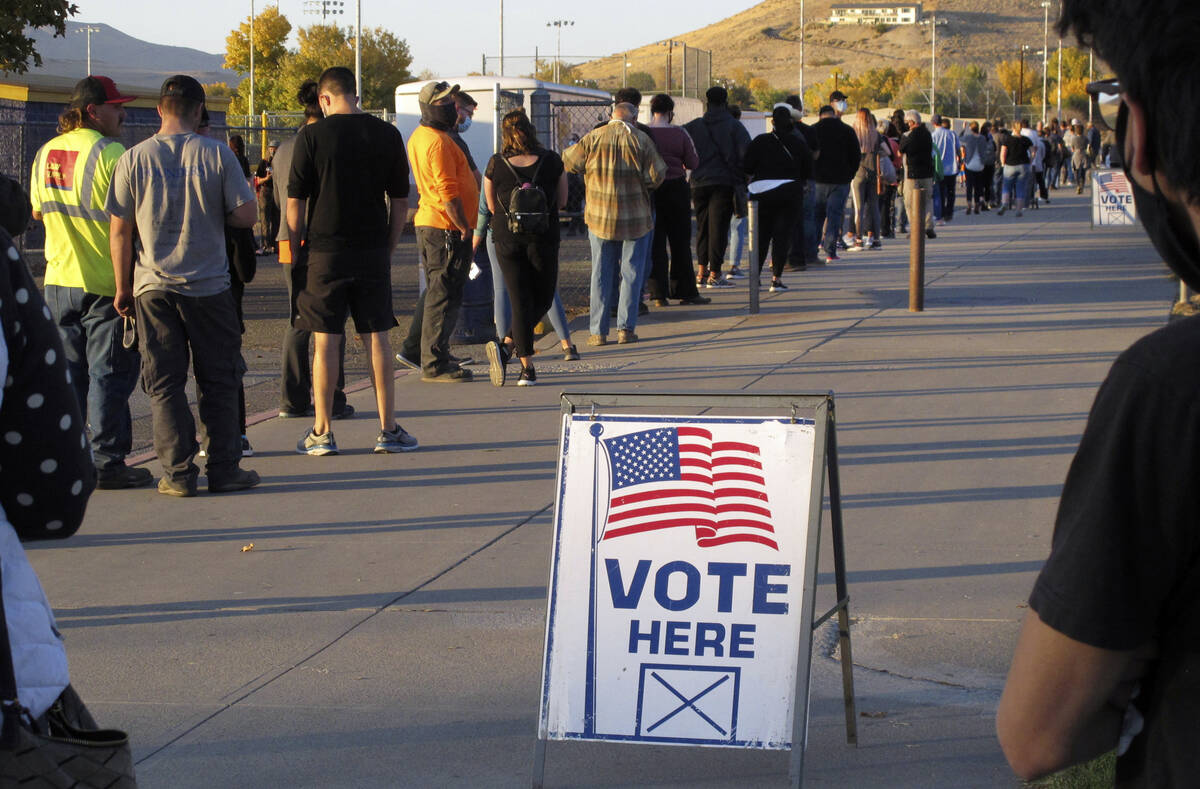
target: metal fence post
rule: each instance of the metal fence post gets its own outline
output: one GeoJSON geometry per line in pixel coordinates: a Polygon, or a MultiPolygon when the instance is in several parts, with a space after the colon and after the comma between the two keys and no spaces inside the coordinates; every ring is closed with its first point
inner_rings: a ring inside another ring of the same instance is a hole
{"type": "Polygon", "coordinates": [[[926,228],[925,224],[927,193],[926,189],[916,189],[912,197],[909,215],[910,239],[909,294],[909,311],[918,312],[924,310],[924,276],[926,228]]]}
{"type": "Polygon", "coordinates": [[[758,229],[758,200],[752,195],[748,201],[748,217],[749,251],[751,276],[749,278],[749,314],[759,314],[759,296],[760,278],[759,249],[760,241],[758,229]]]}

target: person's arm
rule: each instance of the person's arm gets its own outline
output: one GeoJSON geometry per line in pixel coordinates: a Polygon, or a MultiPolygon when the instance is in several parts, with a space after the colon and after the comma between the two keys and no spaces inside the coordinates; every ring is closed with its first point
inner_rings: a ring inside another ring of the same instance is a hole
{"type": "Polygon", "coordinates": [[[226,224],[232,227],[239,228],[252,228],[257,220],[257,205],[253,202],[246,202],[239,205],[226,215],[226,224]]]}
{"type": "Polygon", "coordinates": [[[1008,146],[1002,143],[999,147],[999,160],[1002,167],[1006,164],[1007,152],[1008,146]]]}
{"type": "Polygon", "coordinates": [[[389,260],[400,240],[407,220],[408,206],[408,198],[390,198],[388,233],[388,254],[389,260]]]}
{"type": "Polygon", "coordinates": [[[306,209],[307,199],[289,197],[286,206],[286,218],[289,246],[292,251],[294,260],[301,248],[301,244],[305,237],[306,225],[306,209]]]}
{"type": "Polygon", "coordinates": [[[495,193],[494,183],[490,177],[483,178],[483,191],[487,207],[489,212],[494,214],[496,210],[495,193]]]}
{"type": "Polygon", "coordinates": [[[1001,747],[1014,772],[1023,779],[1030,780],[1095,757],[1116,747],[1125,710],[1140,678],[1145,674],[1153,650],[1149,647],[1135,651],[1116,651],[1098,648],[1073,639],[1047,626],[1032,609],[1024,621],[997,715],[996,728],[1001,747]]]}
{"type": "Polygon", "coordinates": [[[695,169],[699,163],[698,155],[693,141],[690,135],[686,130],[681,128],[683,143],[683,154],[681,158],[684,168],[690,171],[695,169]]]}
{"type": "Polygon", "coordinates": [[[133,299],[132,295],[133,279],[132,272],[133,240],[135,228],[134,223],[116,215],[110,215],[110,252],[114,271],[116,291],[114,299],[114,307],[119,314],[124,317],[133,315],[133,299]]]}
{"type": "Polygon", "coordinates": [[[557,194],[558,210],[563,210],[566,206],[569,195],[569,185],[565,168],[558,179],[557,194]]]}

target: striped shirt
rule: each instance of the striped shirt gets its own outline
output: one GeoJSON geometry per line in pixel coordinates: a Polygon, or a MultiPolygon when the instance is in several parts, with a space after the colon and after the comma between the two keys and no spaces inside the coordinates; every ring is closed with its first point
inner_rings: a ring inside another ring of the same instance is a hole
{"type": "Polygon", "coordinates": [[[608,240],[630,240],[641,238],[653,228],[649,191],[662,184],[667,168],[649,136],[624,121],[614,120],[590,132],[578,143],[566,149],[562,155],[567,171],[583,175],[585,186],[585,223],[597,237],[608,240]]]}

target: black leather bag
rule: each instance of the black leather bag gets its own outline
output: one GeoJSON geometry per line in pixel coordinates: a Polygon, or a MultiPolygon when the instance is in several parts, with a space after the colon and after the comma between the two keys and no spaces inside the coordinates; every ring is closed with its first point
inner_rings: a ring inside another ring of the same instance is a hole
{"type": "Polygon", "coordinates": [[[34,720],[18,699],[7,626],[0,597],[0,704],[3,708],[3,727],[0,736],[0,786],[17,786],[41,789],[137,789],[132,754],[127,734],[118,730],[100,729],[73,688],[68,686],[42,718],[34,720]]]}

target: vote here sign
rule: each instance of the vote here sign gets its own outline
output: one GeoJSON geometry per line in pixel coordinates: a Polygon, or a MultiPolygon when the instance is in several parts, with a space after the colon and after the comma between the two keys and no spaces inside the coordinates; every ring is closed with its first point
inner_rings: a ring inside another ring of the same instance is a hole
{"type": "Polygon", "coordinates": [[[808,654],[799,655],[799,644],[809,644],[802,602],[815,436],[813,423],[770,419],[570,415],[564,417],[539,735],[549,739],[611,740],[778,749],[791,748],[794,702],[797,669],[808,671],[808,654]]]}

